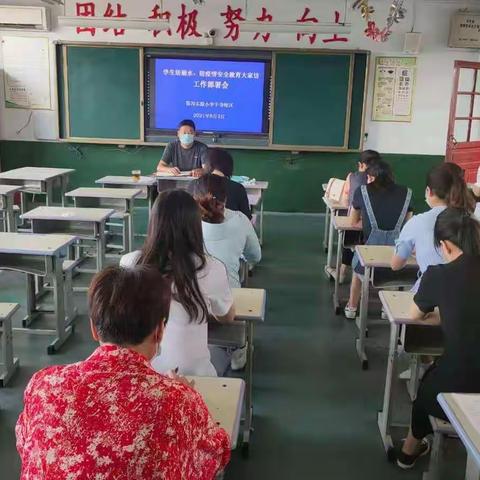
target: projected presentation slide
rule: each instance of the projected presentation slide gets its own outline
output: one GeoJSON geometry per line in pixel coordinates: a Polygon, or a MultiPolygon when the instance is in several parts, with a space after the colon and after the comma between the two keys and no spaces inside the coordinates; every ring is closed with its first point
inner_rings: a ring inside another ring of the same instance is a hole
{"type": "Polygon", "coordinates": [[[154,93],[155,103],[153,128],[174,130],[182,119],[192,119],[196,124],[197,130],[205,132],[226,132],[264,134],[265,86],[266,62],[186,59],[155,58],[155,88],[154,93]]]}

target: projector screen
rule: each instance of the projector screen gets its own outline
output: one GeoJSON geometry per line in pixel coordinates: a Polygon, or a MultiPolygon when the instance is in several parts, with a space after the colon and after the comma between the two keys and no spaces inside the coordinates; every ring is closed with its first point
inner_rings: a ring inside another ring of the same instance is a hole
{"type": "Polygon", "coordinates": [[[148,66],[149,70],[147,89],[149,97],[149,116],[147,120],[150,131],[174,131],[182,119],[193,119],[199,132],[208,133],[225,133],[253,135],[265,135],[268,131],[268,99],[270,63],[264,60],[238,60],[183,58],[151,58],[148,66]]]}

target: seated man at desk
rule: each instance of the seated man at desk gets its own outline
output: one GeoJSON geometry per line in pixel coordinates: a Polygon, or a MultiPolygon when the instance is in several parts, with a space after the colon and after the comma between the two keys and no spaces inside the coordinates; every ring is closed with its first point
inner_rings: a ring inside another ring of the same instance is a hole
{"type": "Polygon", "coordinates": [[[203,167],[206,162],[207,146],[201,142],[195,140],[196,130],[195,123],[191,120],[186,119],[181,121],[178,127],[177,135],[177,139],[166,146],[161,159],[157,167],[157,172],[169,174],[177,176],[182,172],[191,172],[191,175],[198,177],[203,174],[203,167]]]}

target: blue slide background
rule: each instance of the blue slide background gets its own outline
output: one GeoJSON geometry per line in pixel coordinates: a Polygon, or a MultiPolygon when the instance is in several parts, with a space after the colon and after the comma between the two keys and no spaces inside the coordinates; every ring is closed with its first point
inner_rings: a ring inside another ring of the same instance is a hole
{"type": "Polygon", "coordinates": [[[155,106],[154,129],[176,129],[179,122],[184,119],[191,119],[195,121],[198,130],[210,132],[227,132],[262,133],[264,105],[264,86],[266,66],[264,62],[182,59],[156,58],[155,63],[155,106]]]}

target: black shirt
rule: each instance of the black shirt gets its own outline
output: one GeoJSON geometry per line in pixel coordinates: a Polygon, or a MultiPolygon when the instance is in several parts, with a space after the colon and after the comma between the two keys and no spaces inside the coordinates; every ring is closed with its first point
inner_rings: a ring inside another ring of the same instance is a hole
{"type": "Polygon", "coordinates": [[[161,160],[169,166],[180,168],[180,171],[188,171],[200,168],[204,165],[206,160],[207,146],[199,141],[194,141],[193,145],[189,148],[183,148],[180,141],[177,139],[176,141],[169,143],[165,149],[161,160]]]}
{"type": "MultiPolygon", "coordinates": [[[[395,227],[404,205],[408,189],[400,185],[394,184],[387,188],[380,190],[369,184],[367,190],[373,210],[379,229],[384,230],[393,230],[395,227]]],[[[364,238],[368,239],[371,231],[371,227],[367,212],[363,198],[361,188],[357,188],[354,194],[352,205],[356,210],[361,210],[361,214],[364,238]]],[[[411,202],[407,211],[412,211],[411,202]]]]}
{"type": "Polygon", "coordinates": [[[480,324],[478,310],[478,298],[480,298],[480,257],[462,255],[454,261],[443,265],[430,266],[423,275],[421,281],[419,289],[414,298],[415,303],[422,312],[427,313],[438,307],[440,315],[444,341],[444,353],[438,362],[435,376],[440,379],[445,387],[458,388],[464,391],[480,391],[480,324]]]}
{"type": "Polygon", "coordinates": [[[232,180],[227,178],[227,195],[226,208],[235,211],[239,211],[243,213],[250,219],[252,217],[248,198],[247,193],[245,187],[241,184],[232,180]]]}

